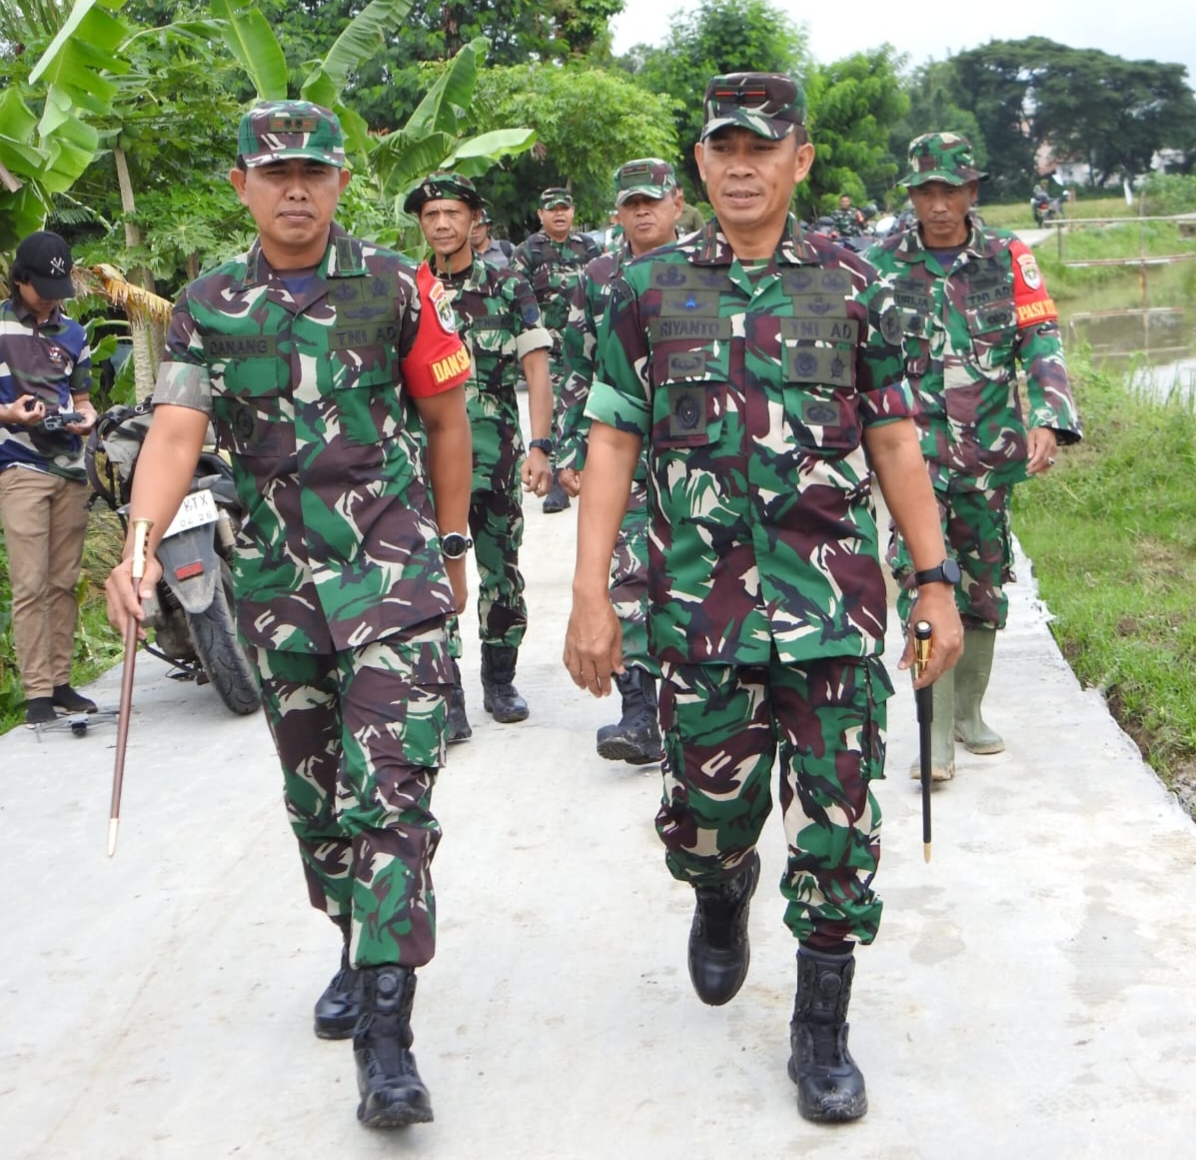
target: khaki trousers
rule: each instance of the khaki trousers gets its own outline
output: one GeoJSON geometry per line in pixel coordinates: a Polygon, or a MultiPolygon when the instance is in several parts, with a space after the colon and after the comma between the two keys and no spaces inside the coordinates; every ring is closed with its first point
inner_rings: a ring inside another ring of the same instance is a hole
{"type": "Polygon", "coordinates": [[[78,613],[77,588],[88,516],[86,505],[88,485],[22,466],[0,471],[0,509],[13,597],[12,614],[14,640],[26,698],[51,697],[53,688],[70,682],[73,641],[78,613]]]}

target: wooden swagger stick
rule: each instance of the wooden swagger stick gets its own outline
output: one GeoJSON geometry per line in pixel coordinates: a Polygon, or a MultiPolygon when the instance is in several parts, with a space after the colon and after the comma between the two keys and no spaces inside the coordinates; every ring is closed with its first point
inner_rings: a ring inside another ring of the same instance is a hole
{"type": "MultiPolygon", "coordinates": [[[[932,749],[933,685],[916,689],[915,693],[919,734],[920,768],[924,861],[928,863],[931,858],[931,830],[932,749]]],[[[928,621],[918,621],[914,628],[914,673],[915,679],[921,676],[930,660],[932,627],[928,621]]]]}
{"type": "MultiPolygon", "coordinates": [[[[131,710],[135,661],[138,644],[138,621],[131,613],[127,620],[125,632],[125,651],[122,674],[116,749],[107,844],[107,855],[110,859],[115,853],[118,834],[123,777],[131,710]]],[[[136,596],[145,573],[147,540],[154,521],[147,519],[135,519],[131,572],[133,589],[136,596]]]]}

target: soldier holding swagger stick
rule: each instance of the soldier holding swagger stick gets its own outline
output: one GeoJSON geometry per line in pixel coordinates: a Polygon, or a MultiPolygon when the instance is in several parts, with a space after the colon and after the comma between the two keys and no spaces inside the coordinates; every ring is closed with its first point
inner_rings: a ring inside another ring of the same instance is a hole
{"type": "MultiPolygon", "coordinates": [[[[945,548],[894,341],[892,300],[861,260],[818,235],[801,235],[788,205],[812,163],[801,90],[787,75],[738,74],[714,78],[705,92],[705,123],[695,155],[716,217],[703,231],[624,266],[599,332],[596,371],[587,410],[592,422],[580,509],[574,601],[563,658],[576,685],[604,696],[622,665],[619,625],[607,596],[609,562],[641,449],[647,446],[650,496],[649,645],[662,668],[660,710],[665,752],[663,798],[656,822],[671,873],[696,889],[688,968],[699,999],[724,1004],[737,994],[748,970],[747,910],[760,873],[756,842],[771,806],[768,784],[778,745],[788,862],[781,884],[787,925],[800,943],[789,1069],[803,1117],[820,1122],[855,1120],[868,1110],[864,1081],[847,1048],[846,1014],[854,970],[853,946],[874,940],[882,907],[873,887],[879,853],[879,810],[868,783],[883,774],[885,704],[892,688],[880,661],[887,607],[868,472],[875,474],[919,570],[932,571],[944,562],[945,548]]],[[[916,610],[933,628],[935,649],[918,685],[931,683],[956,661],[962,636],[950,583],[927,579],[916,610]]]]}
{"type": "MultiPolygon", "coordinates": [[[[435,952],[435,918],[430,866],[441,832],[429,806],[436,773],[444,758],[448,692],[453,682],[444,622],[466,602],[465,559],[442,560],[441,539],[464,533],[469,502],[471,442],[463,389],[470,365],[443,289],[429,270],[349,236],[331,220],[348,180],[341,128],[333,112],[302,101],[261,104],[242,118],[232,183],[260,230],[250,251],[188,285],[176,306],[154,397],[154,420],[138,462],[129,519],[152,518],[151,554],[186,492],[210,419],[231,459],[245,518],[233,567],[239,628],[260,676],[265,711],[281,761],[288,814],[298,840],[312,905],[326,912],[343,935],[343,963],[315,1007],[316,1035],[354,1039],[362,1123],[376,1127],[400,1126],[434,1118],[411,1051],[415,973],[435,952]],[[417,433],[410,429],[409,399],[427,436],[426,474],[417,433]]],[[[140,593],[132,592],[127,558],[107,581],[109,616],[115,626],[136,615],[161,571],[151,558],[140,593]]]]}

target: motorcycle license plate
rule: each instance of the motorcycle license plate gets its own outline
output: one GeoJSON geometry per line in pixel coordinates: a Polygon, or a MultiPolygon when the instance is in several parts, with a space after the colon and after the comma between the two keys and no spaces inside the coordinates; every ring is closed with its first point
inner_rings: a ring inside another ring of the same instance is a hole
{"type": "Polygon", "coordinates": [[[200,491],[190,493],[184,497],[176,515],[164,534],[164,539],[190,529],[215,522],[219,516],[212,492],[208,488],[200,491]]]}

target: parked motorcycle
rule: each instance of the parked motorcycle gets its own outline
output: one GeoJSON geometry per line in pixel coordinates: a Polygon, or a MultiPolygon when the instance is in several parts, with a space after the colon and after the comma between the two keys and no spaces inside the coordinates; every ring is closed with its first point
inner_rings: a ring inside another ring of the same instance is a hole
{"type": "Polygon", "coordinates": [[[1051,222],[1063,218],[1063,206],[1070,196],[1070,191],[1065,189],[1059,196],[1052,198],[1042,189],[1036,189],[1031,199],[1031,206],[1036,224],[1041,228],[1051,222]]]}
{"type": "MultiPolygon", "coordinates": [[[[145,644],[146,651],[173,665],[202,684],[210,682],[223,703],[235,713],[245,715],[261,707],[255,675],[237,635],[231,569],[235,540],[244,513],[235,492],[231,467],[217,453],[205,450],[201,455],[189,491],[156,550],[164,572],[153,597],[143,602],[146,627],[154,629],[153,644],[145,644]]],[[[136,462],[152,417],[148,400],[133,407],[117,406],[102,415],[86,444],[85,465],[93,493],[117,513],[124,528],[136,462]]]]}

